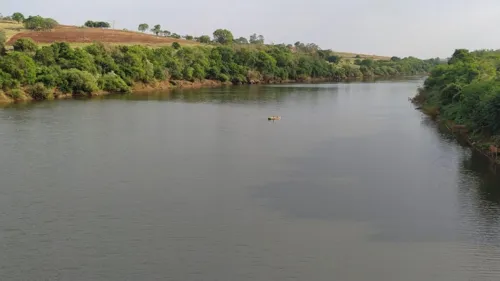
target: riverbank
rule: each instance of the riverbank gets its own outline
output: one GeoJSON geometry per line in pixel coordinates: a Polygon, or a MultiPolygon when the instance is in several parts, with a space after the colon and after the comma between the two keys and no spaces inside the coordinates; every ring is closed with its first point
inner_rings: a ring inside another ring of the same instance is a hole
{"type": "Polygon", "coordinates": [[[490,161],[493,165],[500,165],[500,158],[495,156],[490,152],[489,147],[495,142],[489,138],[483,135],[474,135],[473,137],[469,134],[469,130],[466,126],[462,125],[458,125],[451,120],[441,118],[438,110],[434,107],[426,106],[418,100],[418,97],[411,99],[411,101],[415,106],[417,110],[419,110],[423,113],[431,118],[432,120],[441,125],[447,130],[454,135],[457,139],[473,149],[478,152],[490,161]]]}
{"type": "Polygon", "coordinates": [[[470,52],[464,49],[458,49],[454,53],[447,64],[442,64],[433,68],[429,76],[413,99],[414,103],[420,106],[421,110],[435,119],[446,123],[449,128],[460,135],[471,145],[494,162],[498,163],[498,152],[500,145],[500,84],[497,67],[500,62],[500,51],[478,51],[470,52]]]}

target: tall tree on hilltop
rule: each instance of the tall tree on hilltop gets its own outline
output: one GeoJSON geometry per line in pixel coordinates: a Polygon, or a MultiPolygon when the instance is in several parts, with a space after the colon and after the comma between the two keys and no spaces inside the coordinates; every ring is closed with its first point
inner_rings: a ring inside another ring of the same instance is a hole
{"type": "Polygon", "coordinates": [[[161,31],[161,25],[157,24],[158,25],[155,25],[153,29],[151,29],[152,32],[158,36],[158,35],[161,31]]]}
{"type": "Polygon", "coordinates": [[[24,21],[25,18],[23,14],[18,12],[17,12],[12,15],[12,19],[18,22],[19,23],[23,21],[24,21]]]}
{"type": "Polygon", "coordinates": [[[138,29],[139,31],[144,32],[148,30],[149,29],[149,25],[146,23],[141,23],[143,24],[139,24],[138,29]]]}

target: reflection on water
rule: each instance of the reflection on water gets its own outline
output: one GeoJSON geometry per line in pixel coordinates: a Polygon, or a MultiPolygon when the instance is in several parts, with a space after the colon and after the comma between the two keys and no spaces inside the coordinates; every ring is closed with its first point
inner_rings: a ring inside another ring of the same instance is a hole
{"type": "Polygon", "coordinates": [[[66,100],[4,106],[0,114],[0,280],[325,280],[486,281],[497,280],[500,275],[500,177],[480,155],[461,145],[448,133],[413,108],[407,101],[423,80],[398,80],[367,83],[260,85],[107,96],[88,100],[66,100]],[[268,115],[281,115],[282,121],[267,122],[268,115]]]}

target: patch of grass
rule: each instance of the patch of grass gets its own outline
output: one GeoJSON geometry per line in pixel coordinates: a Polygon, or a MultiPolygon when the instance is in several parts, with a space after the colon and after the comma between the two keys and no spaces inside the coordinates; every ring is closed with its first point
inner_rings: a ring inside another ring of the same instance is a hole
{"type": "Polygon", "coordinates": [[[11,38],[18,33],[25,31],[27,30],[23,27],[22,23],[18,23],[14,21],[8,21],[0,20],[0,30],[4,31],[6,35],[6,41],[8,42],[10,39],[11,38]]]}

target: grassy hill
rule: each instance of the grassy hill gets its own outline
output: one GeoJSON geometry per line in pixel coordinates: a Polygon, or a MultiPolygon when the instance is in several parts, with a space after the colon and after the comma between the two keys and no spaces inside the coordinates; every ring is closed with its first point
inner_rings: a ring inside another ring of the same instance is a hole
{"type": "MultiPolygon", "coordinates": [[[[114,45],[141,45],[153,47],[170,46],[173,42],[177,42],[183,45],[196,45],[200,43],[188,40],[157,36],[150,34],[134,31],[94,28],[86,28],[74,26],[60,25],[54,29],[49,31],[33,31],[25,29],[22,24],[12,21],[0,20],[0,29],[6,33],[7,41],[7,45],[11,45],[17,40],[21,38],[31,38],[40,45],[47,45],[56,42],[68,42],[74,47],[85,46],[97,41],[114,45]]],[[[376,60],[389,60],[390,57],[342,52],[334,52],[338,55],[346,59],[353,60],[357,58],[361,59],[370,58],[376,60]]]]}

